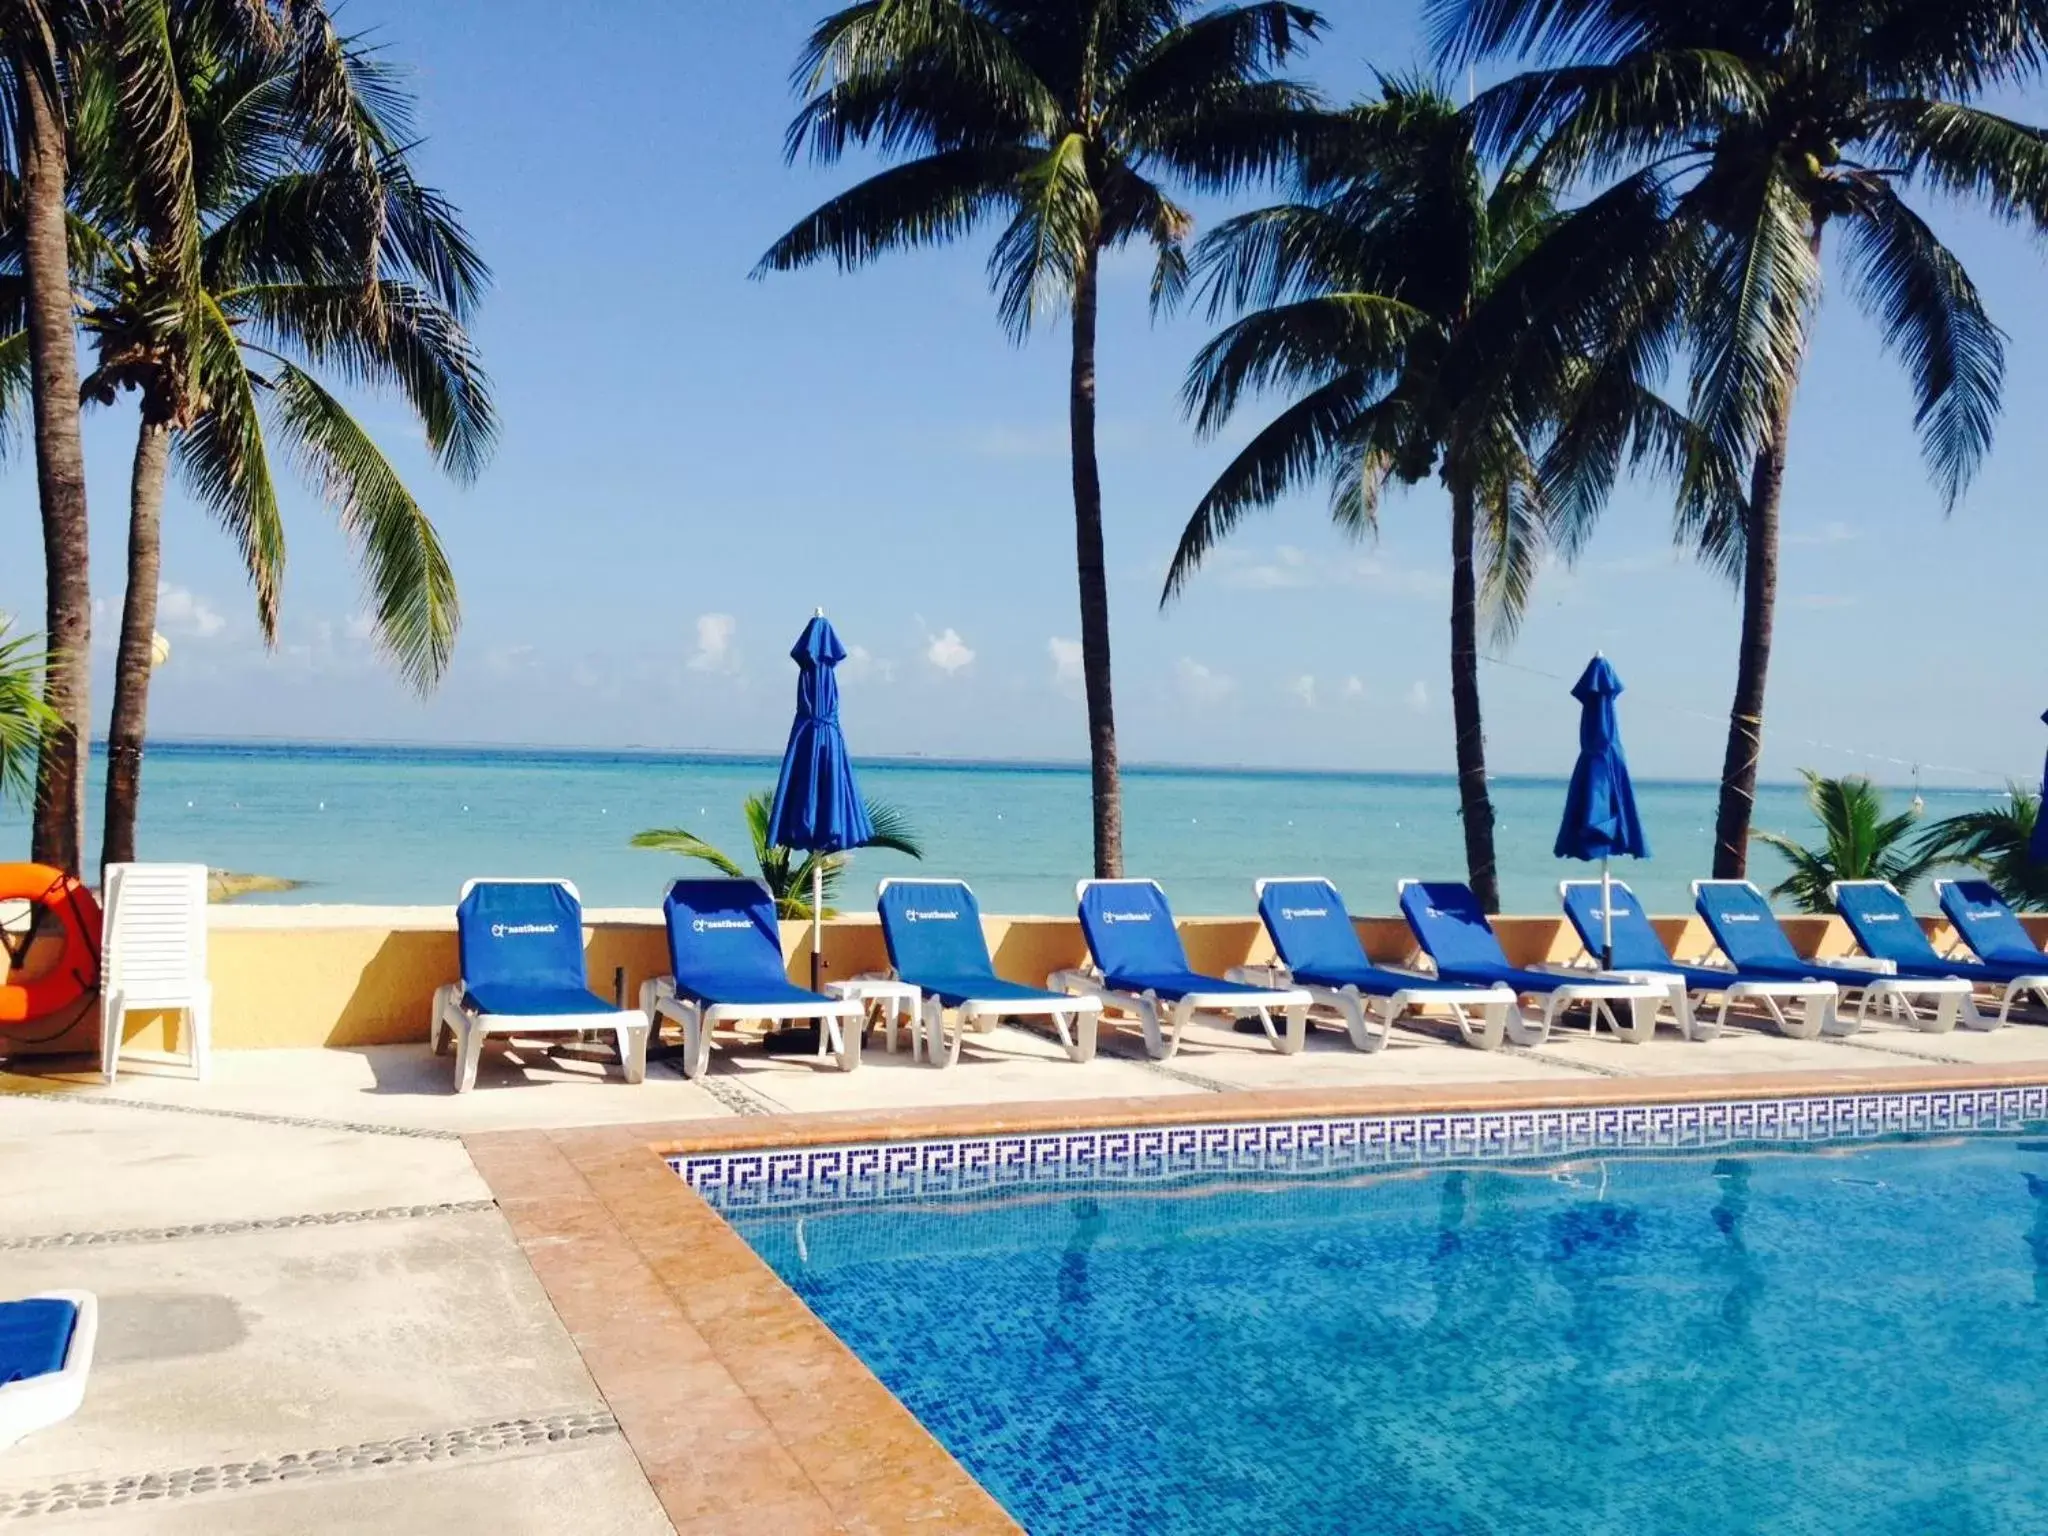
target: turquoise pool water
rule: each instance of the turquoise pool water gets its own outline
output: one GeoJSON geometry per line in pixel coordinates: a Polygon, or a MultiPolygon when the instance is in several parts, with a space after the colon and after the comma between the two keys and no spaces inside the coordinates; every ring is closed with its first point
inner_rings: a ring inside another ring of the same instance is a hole
{"type": "Polygon", "coordinates": [[[1560,1162],[1298,1176],[1247,1174],[1141,1186],[1024,1185],[984,1198],[728,1215],[753,1246],[1034,1536],[1279,1533],[1907,1533],[2036,1536],[2048,1528],[2048,1139],[1978,1135],[1817,1149],[1737,1148],[1690,1158],[1589,1157],[1560,1162]]]}

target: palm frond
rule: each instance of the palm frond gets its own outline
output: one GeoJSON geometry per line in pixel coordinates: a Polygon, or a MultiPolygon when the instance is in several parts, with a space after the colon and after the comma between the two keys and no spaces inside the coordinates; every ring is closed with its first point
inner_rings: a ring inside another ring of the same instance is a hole
{"type": "Polygon", "coordinates": [[[1989,450],[1999,409],[2004,371],[2004,338],[1985,312],[1976,288],[1959,260],[1891,189],[1874,179],[1863,186],[1853,214],[1845,218],[1846,250],[1856,296],[1877,323],[1884,342],[1906,363],[1916,394],[1916,421],[1932,476],[1951,508],[1989,450]]]}
{"type": "Polygon", "coordinates": [[[423,694],[433,689],[447,668],[460,619],[455,580],[433,525],[373,441],[342,405],[308,373],[287,363],[279,366],[271,398],[273,417],[305,474],[322,488],[357,553],[381,645],[408,683],[423,694]]]}
{"type": "Polygon", "coordinates": [[[640,831],[631,837],[630,847],[669,853],[708,864],[729,877],[744,878],[747,873],[735,860],[696,834],[680,828],[657,828],[640,831]]]}
{"type": "Polygon", "coordinates": [[[49,660],[34,635],[14,634],[12,618],[0,613],[0,800],[28,804],[34,792],[37,757],[44,732],[61,727],[61,718],[42,698],[43,676],[49,660]]]}
{"type": "Polygon", "coordinates": [[[197,348],[199,380],[210,403],[191,426],[174,437],[173,454],[186,486],[235,542],[256,595],[258,624],[266,644],[275,645],[285,561],[285,537],[257,400],[257,383],[244,365],[233,328],[219,308],[208,301],[201,310],[207,321],[197,348]]]}
{"type": "Polygon", "coordinates": [[[1092,261],[1104,234],[1103,212],[1088,172],[1086,138],[1070,132],[1018,176],[1015,191],[1016,212],[992,250],[987,267],[997,292],[999,319],[1014,339],[1021,339],[1040,315],[1059,310],[1069,299],[1084,262],[1092,261]]]}
{"type": "Polygon", "coordinates": [[[1204,435],[1218,431],[1246,394],[1280,385],[1316,389],[1347,373],[1370,385],[1384,385],[1402,366],[1409,341],[1432,324],[1430,316],[1399,299],[1380,294],[1344,293],[1325,295],[1254,312],[1225,329],[1202,348],[1191,365],[1183,385],[1183,403],[1204,435]]]}
{"type": "Polygon", "coordinates": [[[991,211],[1018,198],[1017,183],[1037,158],[1026,149],[1002,146],[944,151],[884,170],[818,207],[775,242],[755,266],[754,277],[830,259],[843,271],[851,271],[887,251],[946,242],[971,232],[991,211]]]}

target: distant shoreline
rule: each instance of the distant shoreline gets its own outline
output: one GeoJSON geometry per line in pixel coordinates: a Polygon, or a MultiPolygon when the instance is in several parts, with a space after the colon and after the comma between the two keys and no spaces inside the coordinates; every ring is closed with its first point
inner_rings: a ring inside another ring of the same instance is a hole
{"type": "MultiPolygon", "coordinates": [[[[169,756],[357,759],[378,762],[491,760],[579,765],[778,766],[780,753],[714,749],[677,750],[634,747],[573,747],[495,743],[353,742],[280,738],[173,738],[151,741],[148,751],[169,756]]],[[[1439,772],[1150,762],[1123,764],[1123,773],[1135,777],[1229,777],[1433,785],[1455,784],[1454,773],[1439,772]]],[[[877,755],[858,758],[859,765],[896,770],[978,771],[1087,777],[1090,768],[1084,761],[877,755]]],[[[1551,785],[1567,782],[1563,774],[1493,773],[1489,780],[1505,784],[1551,785]]],[[[1715,786],[1715,779],[1637,776],[1637,785],[1691,789],[1715,786]]],[[[1799,789],[1797,781],[1761,780],[1760,785],[1799,789]]],[[[104,740],[93,740],[93,757],[104,757],[104,740]]],[[[1927,786],[1970,793],[1981,792],[1969,786],[1927,786]]]]}

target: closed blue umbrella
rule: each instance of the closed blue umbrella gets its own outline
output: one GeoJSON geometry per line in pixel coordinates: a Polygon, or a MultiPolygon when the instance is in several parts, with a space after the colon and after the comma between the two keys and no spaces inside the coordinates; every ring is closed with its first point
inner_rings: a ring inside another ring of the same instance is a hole
{"type": "MultiPolygon", "coordinates": [[[[770,816],[770,840],[774,844],[812,853],[831,854],[871,841],[874,831],[855,781],[838,714],[838,692],[835,669],[847,652],[821,609],[809,622],[790,654],[800,668],[797,709],[786,746],[770,816]]],[[[813,935],[811,978],[813,991],[820,983],[822,867],[813,869],[813,935]]]]}
{"type": "Polygon", "coordinates": [[[1581,704],[1580,747],[1554,849],[1556,857],[1600,861],[1602,874],[1603,966],[1612,965],[1610,858],[1617,856],[1648,858],[1650,849],[1636,809],[1628,767],[1621,743],[1615,701],[1624,688],[1617,674],[1603,656],[1596,655],[1571,691],[1581,704]]]}
{"type": "MultiPolygon", "coordinates": [[[[2037,817],[2030,837],[2028,850],[2029,858],[2036,863],[2048,863],[2048,817],[2037,810],[2037,817]]],[[[2048,762],[2044,762],[2043,785],[2043,806],[2048,808],[2048,762]]],[[[2043,723],[2048,723],[2048,713],[2042,715],[2043,723]]]]}

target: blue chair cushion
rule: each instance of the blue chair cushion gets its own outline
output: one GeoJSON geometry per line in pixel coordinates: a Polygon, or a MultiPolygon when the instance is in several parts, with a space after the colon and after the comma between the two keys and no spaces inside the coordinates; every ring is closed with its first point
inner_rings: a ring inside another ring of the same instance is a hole
{"type": "Polygon", "coordinates": [[[899,970],[899,974],[904,981],[925,993],[937,997],[948,1007],[957,1007],[969,1001],[1011,1003],[1037,1005],[1055,1003],[1070,1006],[1076,1002],[1073,997],[1008,981],[998,977],[975,974],[961,975],[929,974],[922,972],[906,973],[899,970]]]}
{"type": "Polygon", "coordinates": [[[1149,881],[1093,881],[1083,889],[1078,914],[1095,963],[1105,976],[1148,973],[1163,976],[1194,975],[1163,892],[1149,881]]]}
{"type": "MultiPolygon", "coordinates": [[[[921,880],[891,881],[880,893],[877,908],[892,968],[905,980],[920,976],[973,982],[963,990],[975,996],[991,995],[984,989],[998,983],[981,925],[980,911],[970,889],[960,881],[921,880]]],[[[940,992],[942,988],[916,981],[925,991],[940,992]]]]}
{"type": "Polygon", "coordinates": [[[475,884],[456,908],[462,980],[471,989],[502,984],[523,987],[584,990],[587,986],[580,905],[565,885],[553,882],[487,881],[475,884]]]}
{"type": "Polygon", "coordinates": [[[1423,948],[1445,977],[1460,972],[1476,973],[1512,970],[1472,889],[1458,882],[1414,882],[1401,889],[1400,907],[1423,948]]]}
{"type": "Polygon", "coordinates": [[[2048,968],[2048,960],[2007,903],[1987,881],[1973,879],[1950,882],[1940,892],[1940,904],[1969,947],[1986,963],[2030,968],[2029,975],[2048,968]]]}
{"type": "Polygon", "coordinates": [[[611,1014],[619,1011],[614,1005],[580,986],[538,985],[510,982],[466,986],[465,999],[474,1012],[505,1017],[534,1017],[611,1014]]]}
{"type": "Polygon", "coordinates": [[[1136,993],[1150,992],[1167,1001],[1177,1001],[1191,994],[1230,995],[1249,996],[1269,993],[1276,989],[1241,984],[1195,972],[1185,968],[1162,970],[1105,971],[1105,981],[1115,990],[1136,993]]]}
{"type": "Polygon", "coordinates": [[[65,1363],[78,1311],[73,1302],[51,1298],[33,1298],[0,1303],[0,1386],[60,1371],[65,1363]]]}

